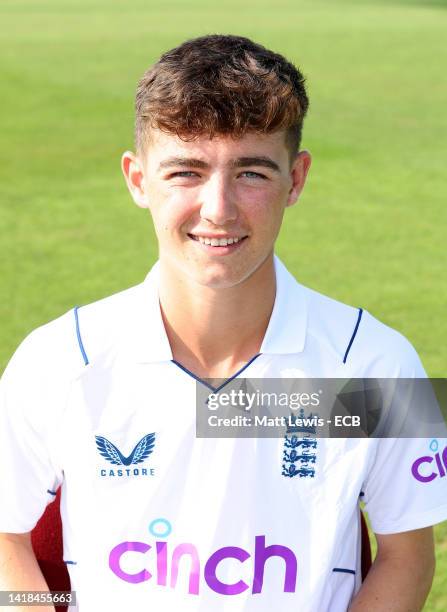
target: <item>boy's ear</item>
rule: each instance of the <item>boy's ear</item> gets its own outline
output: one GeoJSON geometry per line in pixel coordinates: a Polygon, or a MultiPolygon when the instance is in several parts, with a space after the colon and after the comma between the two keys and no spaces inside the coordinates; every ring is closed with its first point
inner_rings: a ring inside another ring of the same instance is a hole
{"type": "Polygon", "coordinates": [[[127,186],[134,201],[140,208],[148,208],[148,200],[145,188],[143,166],[141,161],[135,154],[130,151],[126,151],[122,156],[121,162],[121,166],[127,186]]]}
{"type": "Polygon", "coordinates": [[[309,152],[305,150],[299,152],[294,161],[291,170],[292,185],[289,191],[287,202],[286,206],[292,206],[298,199],[305,185],[306,179],[311,163],[311,156],[309,152]]]}

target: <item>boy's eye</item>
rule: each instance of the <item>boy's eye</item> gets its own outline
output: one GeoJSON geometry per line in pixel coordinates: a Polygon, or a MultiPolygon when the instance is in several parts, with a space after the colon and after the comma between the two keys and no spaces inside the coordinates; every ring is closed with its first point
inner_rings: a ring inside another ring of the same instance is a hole
{"type": "Polygon", "coordinates": [[[250,178],[259,178],[263,179],[267,178],[263,175],[259,173],[252,171],[245,171],[241,174],[247,175],[251,175],[247,177],[250,178]]]}
{"type": "Polygon", "coordinates": [[[180,177],[184,177],[197,176],[197,173],[196,173],[192,171],[181,171],[173,173],[170,176],[170,178],[180,177]]]}

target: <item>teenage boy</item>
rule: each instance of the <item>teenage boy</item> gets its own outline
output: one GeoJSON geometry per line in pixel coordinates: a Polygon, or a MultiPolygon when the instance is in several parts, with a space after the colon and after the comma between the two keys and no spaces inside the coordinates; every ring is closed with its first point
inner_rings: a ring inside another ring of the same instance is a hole
{"type": "Polygon", "coordinates": [[[136,99],[136,153],[125,152],[121,164],[132,197],[140,207],[150,209],[159,244],[159,260],[141,285],[67,314],[32,333],[19,348],[6,371],[2,383],[0,544],[2,589],[45,589],[45,585],[33,555],[28,534],[61,485],[65,558],[80,610],[233,611],[400,611],[421,610],[434,572],[432,525],[447,518],[447,499],[442,477],[418,477],[415,462],[429,452],[426,440],[366,439],[310,439],[305,469],[288,450],[285,438],[196,439],[196,383],[215,389],[210,379],[304,377],[314,378],[425,377],[424,369],[409,342],[362,310],[346,306],[299,285],[273,253],[285,208],[295,203],[303,188],[312,158],[299,148],[302,124],[308,105],[302,74],[286,59],[243,37],[212,35],[191,40],[164,54],[139,82],[136,99]],[[363,585],[360,578],[359,500],[364,499],[378,543],[378,555],[363,585]]]}

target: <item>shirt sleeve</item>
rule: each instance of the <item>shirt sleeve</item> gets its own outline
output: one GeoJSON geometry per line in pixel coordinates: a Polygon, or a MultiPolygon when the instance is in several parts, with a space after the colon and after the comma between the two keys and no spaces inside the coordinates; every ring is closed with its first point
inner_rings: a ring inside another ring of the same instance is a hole
{"type": "Polygon", "coordinates": [[[56,416],[54,409],[60,390],[60,381],[55,382],[45,362],[42,344],[38,331],[32,333],[19,347],[5,371],[0,384],[0,532],[15,533],[23,533],[32,530],[45,509],[46,505],[54,499],[56,490],[62,481],[62,472],[56,462],[54,448],[54,435],[57,430],[56,416]]]}
{"type": "MultiPolygon", "coordinates": [[[[412,379],[413,389],[416,400],[399,407],[399,401],[393,402],[392,411],[396,411],[395,418],[399,425],[396,431],[401,431],[401,437],[386,437],[376,440],[375,453],[363,485],[363,500],[370,519],[373,531],[378,534],[386,534],[397,533],[430,526],[447,520],[447,432],[442,417],[428,438],[424,434],[424,408],[420,407],[419,397],[428,397],[429,383],[422,365],[413,347],[408,342],[404,355],[402,355],[399,375],[407,380],[400,385],[396,380],[397,387],[409,391],[408,380],[412,379]],[[421,427],[416,426],[418,417],[421,421],[421,427]],[[418,405],[421,411],[418,416],[418,405]]],[[[434,409],[432,405],[429,411],[432,417],[434,409]]],[[[391,424],[390,431],[395,431],[391,424]]]]}
{"type": "Polygon", "coordinates": [[[401,438],[379,439],[373,466],[363,486],[363,498],[374,532],[380,534],[391,534],[431,526],[447,519],[447,438],[419,439],[401,438]]]}

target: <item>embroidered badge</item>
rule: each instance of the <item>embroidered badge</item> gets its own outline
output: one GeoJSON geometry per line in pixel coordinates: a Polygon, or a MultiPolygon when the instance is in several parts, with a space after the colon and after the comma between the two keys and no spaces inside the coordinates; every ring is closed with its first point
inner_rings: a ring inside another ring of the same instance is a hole
{"type": "Polygon", "coordinates": [[[304,412],[301,408],[299,418],[304,424],[299,426],[294,425],[288,428],[284,439],[282,471],[283,476],[291,478],[297,476],[301,478],[315,478],[315,467],[317,456],[316,452],[318,444],[316,437],[316,429],[314,425],[306,425],[306,420],[310,422],[314,419],[316,415],[311,415],[306,419],[304,412]]]}

